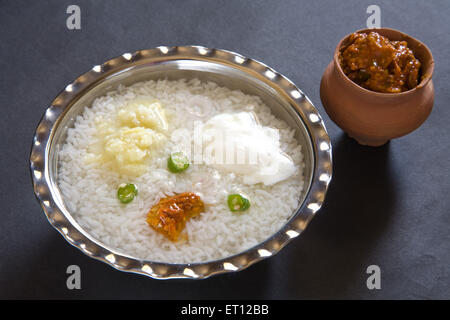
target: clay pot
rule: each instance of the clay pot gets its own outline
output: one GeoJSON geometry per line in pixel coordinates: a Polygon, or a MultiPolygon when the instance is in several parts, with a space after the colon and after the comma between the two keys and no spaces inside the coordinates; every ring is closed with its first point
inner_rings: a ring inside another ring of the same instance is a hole
{"type": "Polygon", "coordinates": [[[434,99],[434,88],[431,80],[434,68],[434,61],[430,50],[423,44],[417,40],[397,30],[384,28],[375,30],[371,29],[358,30],[357,33],[367,33],[371,31],[375,31],[391,40],[405,40],[421,63],[422,79],[416,88],[400,93],[380,93],[368,90],[355,83],[344,74],[338,59],[339,52],[349,35],[343,38],[336,47],[333,59],[326,69],[321,80],[320,93],[322,103],[328,115],[338,126],[362,145],[377,146],[383,145],[391,139],[408,134],[420,126],[427,118],[432,110],[434,99]]]}

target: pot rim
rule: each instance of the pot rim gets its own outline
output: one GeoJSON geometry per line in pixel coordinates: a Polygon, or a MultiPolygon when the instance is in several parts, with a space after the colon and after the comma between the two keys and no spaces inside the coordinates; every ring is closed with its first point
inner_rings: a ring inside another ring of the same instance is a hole
{"type": "Polygon", "coordinates": [[[388,28],[378,28],[374,29],[367,28],[361,29],[346,35],[340,40],[335,49],[333,57],[335,68],[343,79],[353,87],[360,91],[363,94],[369,94],[385,98],[394,98],[400,96],[404,96],[409,94],[413,94],[419,90],[426,86],[431,79],[434,72],[434,60],[430,49],[424,43],[409,35],[396,29],[388,28]],[[385,93],[373,91],[365,88],[352,81],[344,72],[339,61],[339,55],[341,47],[343,43],[351,34],[356,33],[366,33],[372,31],[376,31],[381,30],[391,31],[397,33],[407,40],[405,41],[411,40],[416,41],[418,45],[424,47],[425,50],[430,57],[430,62],[426,74],[422,76],[420,83],[412,89],[403,92],[397,93],[385,93]]]}

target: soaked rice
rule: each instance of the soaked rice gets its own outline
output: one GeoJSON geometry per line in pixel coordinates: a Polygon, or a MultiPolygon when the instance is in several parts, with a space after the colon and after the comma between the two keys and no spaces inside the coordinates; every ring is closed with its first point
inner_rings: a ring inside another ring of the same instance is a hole
{"type": "Polygon", "coordinates": [[[303,186],[303,158],[300,144],[294,137],[294,130],[288,127],[286,123],[274,117],[267,106],[257,97],[223,87],[211,82],[204,82],[194,79],[173,81],[164,80],[140,82],[128,87],[121,86],[116,90],[96,99],[75,121],[74,127],[69,129],[67,139],[59,154],[59,165],[58,182],[65,204],[79,224],[92,235],[106,245],[123,253],[137,258],[170,263],[192,263],[218,259],[241,252],[261,242],[279,230],[286,222],[298,206],[303,186]],[[174,130],[181,128],[193,133],[195,120],[206,120],[219,113],[243,111],[254,112],[262,125],[279,129],[281,148],[295,161],[296,173],[289,178],[271,186],[261,184],[247,185],[242,182],[242,177],[201,164],[192,164],[186,172],[174,174],[167,170],[167,156],[177,150],[178,140],[170,137],[174,130]],[[159,100],[163,106],[169,123],[169,133],[167,141],[152,153],[148,169],[143,175],[125,181],[120,175],[94,163],[87,164],[84,158],[90,144],[96,141],[96,117],[108,118],[128,102],[139,97],[146,97],[159,100]],[[199,216],[188,221],[185,230],[189,240],[174,243],[150,228],[146,222],[146,213],[162,197],[183,192],[195,192],[201,196],[206,205],[206,211],[199,216]],[[236,214],[229,211],[226,200],[229,193],[245,193],[251,200],[251,207],[247,212],[236,214]],[[139,194],[131,203],[124,205],[117,200],[117,188],[123,182],[135,184],[139,189],[139,194]]]}

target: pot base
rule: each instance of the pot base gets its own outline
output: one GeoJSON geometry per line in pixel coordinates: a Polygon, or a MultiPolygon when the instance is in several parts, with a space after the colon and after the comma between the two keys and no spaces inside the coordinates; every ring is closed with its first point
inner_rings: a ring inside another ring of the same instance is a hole
{"type": "Polygon", "coordinates": [[[360,145],[372,147],[379,147],[384,145],[390,141],[390,139],[381,139],[373,138],[362,136],[354,135],[347,133],[349,137],[350,137],[357,141],[360,145]]]}

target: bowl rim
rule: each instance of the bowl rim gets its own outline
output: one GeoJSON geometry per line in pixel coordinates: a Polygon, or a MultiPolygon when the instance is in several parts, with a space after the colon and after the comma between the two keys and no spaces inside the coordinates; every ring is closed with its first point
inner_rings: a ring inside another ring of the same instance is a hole
{"type": "Polygon", "coordinates": [[[432,78],[434,71],[434,59],[431,51],[424,43],[413,37],[403,32],[396,29],[390,28],[365,28],[363,29],[357,30],[344,36],[338,43],[336,47],[333,55],[333,59],[336,69],[341,77],[350,85],[358,90],[363,94],[368,94],[379,97],[388,98],[394,98],[400,96],[409,95],[414,93],[427,85],[432,78]],[[396,33],[398,34],[407,41],[415,41],[419,45],[423,47],[430,56],[430,72],[428,72],[426,77],[420,81],[418,85],[412,89],[405,91],[397,93],[386,93],[374,91],[365,88],[352,81],[344,72],[339,61],[339,55],[342,45],[346,39],[354,33],[360,33],[377,32],[381,30],[382,32],[383,30],[396,33]]]}
{"type": "Polygon", "coordinates": [[[31,148],[29,166],[34,193],[50,224],[62,235],[64,239],[90,257],[101,261],[118,270],[144,275],[156,279],[204,279],[213,275],[243,270],[257,262],[274,255],[295,238],[299,236],[323,204],[332,175],[332,145],[322,118],[307,96],[290,80],[263,63],[228,50],[207,48],[202,46],[193,45],[189,46],[161,46],[151,49],[138,50],[133,53],[126,53],[95,66],[89,71],[81,75],[61,91],[46,110],[36,128],[31,148]],[[104,79],[130,67],[154,61],[179,60],[184,59],[206,61],[223,64],[245,72],[263,81],[285,98],[303,122],[311,141],[314,161],[311,182],[303,202],[287,222],[277,232],[258,244],[239,253],[215,260],[193,263],[167,263],[136,258],[108,247],[81,228],[71,216],[66,216],[55,199],[49,175],[49,154],[54,132],[60,120],[79,97],[104,79]]]}

